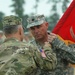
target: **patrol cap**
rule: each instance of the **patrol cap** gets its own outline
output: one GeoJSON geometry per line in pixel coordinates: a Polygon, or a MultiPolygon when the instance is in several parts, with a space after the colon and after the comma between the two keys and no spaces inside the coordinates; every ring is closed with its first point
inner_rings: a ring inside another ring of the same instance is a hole
{"type": "Polygon", "coordinates": [[[3,18],[2,23],[3,23],[3,27],[15,25],[21,25],[22,23],[22,19],[16,16],[12,15],[8,16],[7,16],[3,18]]]}
{"type": "Polygon", "coordinates": [[[27,19],[28,24],[27,27],[28,28],[35,26],[40,25],[45,22],[45,18],[44,15],[35,15],[37,16],[32,16],[27,19]]]}

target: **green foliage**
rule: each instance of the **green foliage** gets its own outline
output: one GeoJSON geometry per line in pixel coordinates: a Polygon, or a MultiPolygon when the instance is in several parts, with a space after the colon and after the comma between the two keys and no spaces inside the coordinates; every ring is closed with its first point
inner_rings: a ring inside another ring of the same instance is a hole
{"type": "Polygon", "coordinates": [[[0,12],[0,30],[4,29],[3,28],[2,21],[3,16],[4,18],[4,13],[2,12],[0,12]]]}
{"type": "Polygon", "coordinates": [[[53,29],[59,19],[59,14],[55,13],[54,14],[47,18],[47,20],[49,23],[49,28],[47,29],[52,30],[53,29]]]}
{"type": "Polygon", "coordinates": [[[63,14],[66,9],[67,9],[69,1],[70,0],[48,0],[47,2],[48,4],[51,3],[53,4],[51,11],[50,9],[50,14],[48,18],[47,19],[49,23],[49,30],[52,30],[57,23],[60,17],[60,15],[58,14],[60,14],[57,10],[57,6],[60,2],[62,4],[61,9],[61,10],[63,14]]]}
{"type": "Polygon", "coordinates": [[[38,7],[39,0],[35,0],[35,4],[33,8],[35,9],[35,14],[37,14],[37,13],[38,9],[37,11],[38,7]]]}
{"type": "Polygon", "coordinates": [[[63,0],[62,9],[63,14],[64,13],[68,6],[67,6],[69,2],[69,0],[63,0]]]}
{"type": "MultiPolygon", "coordinates": [[[[62,9],[60,10],[63,14],[64,12],[67,8],[69,3],[70,3],[70,0],[46,0],[47,3],[50,4],[51,9],[50,12],[49,16],[47,17],[46,18],[49,23],[49,30],[52,30],[54,26],[55,26],[58,21],[60,17],[59,12],[57,10],[57,4],[58,6],[60,2],[62,5],[60,8],[62,9]],[[54,4],[52,5],[52,7],[50,3],[54,4]]],[[[24,12],[23,5],[24,5],[26,0],[12,0],[13,3],[12,3],[10,7],[14,7],[13,8],[12,12],[14,13],[23,19],[23,24],[25,28],[27,25],[27,21],[28,15],[24,14],[24,12]]],[[[35,13],[32,12],[32,14],[37,14],[38,10],[38,6],[41,0],[35,0],[35,5],[32,7],[35,9],[35,13]]],[[[2,22],[1,21],[4,16],[4,13],[0,12],[0,29],[2,29],[2,22]]],[[[31,14],[31,13],[30,12],[30,14],[31,14]]]]}
{"type": "Polygon", "coordinates": [[[53,2],[57,3],[63,1],[61,0],[48,0],[47,3],[53,2]]]}
{"type": "Polygon", "coordinates": [[[26,27],[27,23],[27,21],[28,15],[24,15],[24,10],[23,5],[25,4],[25,0],[12,0],[13,2],[13,4],[9,7],[11,7],[15,8],[11,11],[13,12],[17,15],[22,18],[23,26],[26,27]]]}
{"type": "Polygon", "coordinates": [[[17,15],[22,18],[24,15],[24,11],[23,6],[25,2],[24,0],[12,0],[13,2],[13,4],[9,7],[11,7],[15,8],[11,11],[13,12],[17,15]]]}
{"type": "MultiPolygon", "coordinates": [[[[23,21],[22,22],[24,27],[26,28],[27,24],[28,24],[27,21],[28,15],[24,15],[22,19],[23,21]]],[[[24,30],[27,31],[27,29],[24,30]]]]}
{"type": "Polygon", "coordinates": [[[52,8],[50,12],[51,13],[49,17],[47,18],[49,23],[49,28],[47,29],[51,30],[53,29],[53,28],[56,24],[59,19],[60,15],[59,17],[59,13],[57,13],[57,1],[53,0],[56,2],[53,2],[53,4],[52,8]]]}

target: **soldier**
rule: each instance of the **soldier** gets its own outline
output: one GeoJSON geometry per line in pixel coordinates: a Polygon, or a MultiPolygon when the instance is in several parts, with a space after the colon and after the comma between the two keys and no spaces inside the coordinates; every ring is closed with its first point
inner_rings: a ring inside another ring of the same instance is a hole
{"type": "MultiPolygon", "coordinates": [[[[40,48],[41,50],[44,44],[44,42],[47,42],[45,41],[49,42],[50,46],[51,44],[52,50],[56,53],[57,59],[57,66],[55,70],[54,71],[54,72],[49,71],[45,71],[41,70],[41,73],[38,75],[68,75],[69,71],[68,73],[68,69],[70,69],[69,65],[68,67],[69,63],[75,63],[75,51],[73,50],[74,49],[68,46],[58,38],[58,36],[48,31],[48,25],[49,25],[47,21],[45,19],[44,15],[35,15],[37,16],[33,16],[29,17],[27,21],[28,21],[28,23],[27,27],[30,31],[34,37],[36,39],[29,42],[32,43],[38,47],[40,51],[40,48]]],[[[40,68],[39,69],[40,71],[40,68]]]]}
{"type": "Polygon", "coordinates": [[[3,31],[6,37],[5,41],[4,41],[2,45],[1,43],[0,50],[0,75],[39,75],[38,71],[37,70],[38,66],[41,69],[47,70],[51,70],[55,69],[56,63],[56,57],[54,53],[52,51],[47,42],[47,46],[46,43],[43,47],[45,51],[44,52],[42,56],[41,54],[37,48],[30,44],[26,42],[27,43],[24,43],[22,42],[24,35],[22,23],[21,19],[19,17],[11,15],[12,16],[8,16],[4,17],[3,22],[2,20],[3,24],[3,31]]]}

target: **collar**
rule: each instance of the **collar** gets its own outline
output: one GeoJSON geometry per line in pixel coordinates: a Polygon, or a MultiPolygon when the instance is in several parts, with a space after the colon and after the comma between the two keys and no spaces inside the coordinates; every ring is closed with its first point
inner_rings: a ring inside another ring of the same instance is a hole
{"type": "Polygon", "coordinates": [[[15,38],[11,38],[7,39],[7,37],[4,42],[11,41],[9,40],[16,41],[20,41],[15,38]]]}

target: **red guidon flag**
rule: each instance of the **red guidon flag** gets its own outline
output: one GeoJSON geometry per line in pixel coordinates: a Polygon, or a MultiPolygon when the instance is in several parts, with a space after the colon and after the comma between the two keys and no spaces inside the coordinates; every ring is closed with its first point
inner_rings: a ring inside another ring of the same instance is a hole
{"type": "Polygon", "coordinates": [[[65,40],[69,40],[75,43],[75,0],[72,1],[72,2],[63,15],[54,28],[52,32],[59,35],[60,36],[65,40]]]}

